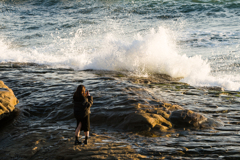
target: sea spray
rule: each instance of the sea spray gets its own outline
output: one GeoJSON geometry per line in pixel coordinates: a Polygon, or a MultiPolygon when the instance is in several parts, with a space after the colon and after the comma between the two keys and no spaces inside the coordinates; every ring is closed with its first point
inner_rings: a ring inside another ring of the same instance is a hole
{"type": "Polygon", "coordinates": [[[98,69],[117,70],[121,69],[131,71],[135,71],[141,75],[142,71],[149,73],[158,73],[167,74],[173,77],[186,77],[193,73],[193,69],[200,71],[205,74],[210,71],[210,66],[206,61],[202,60],[200,56],[188,57],[186,55],[182,55],[178,54],[176,44],[170,36],[172,33],[168,30],[162,27],[157,30],[152,29],[148,35],[142,36],[138,34],[130,43],[116,39],[112,36],[107,37],[104,42],[102,48],[93,56],[92,61],[88,66],[88,68],[98,69]]]}
{"type": "Polygon", "coordinates": [[[133,41],[129,42],[122,41],[116,38],[112,35],[108,36],[103,43],[103,47],[93,55],[92,62],[86,67],[88,68],[112,70],[127,70],[132,72],[136,75],[142,76],[153,73],[157,73],[166,74],[171,76],[175,78],[182,77],[182,81],[194,86],[215,86],[222,87],[228,90],[240,90],[240,83],[233,81],[227,77],[215,77],[211,75],[211,68],[210,64],[207,60],[203,60],[200,55],[189,57],[185,54],[181,55],[179,53],[176,45],[176,41],[173,37],[174,32],[162,27],[157,30],[152,29],[148,35],[142,36],[138,34],[133,41]]]}
{"type": "Polygon", "coordinates": [[[137,34],[130,40],[126,40],[124,37],[120,38],[112,33],[108,33],[105,38],[99,39],[97,43],[88,43],[87,39],[82,37],[83,31],[80,29],[76,31],[72,38],[55,38],[54,43],[49,44],[48,46],[20,49],[9,47],[14,45],[1,40],[1,47],[0,62],[27,62],[50,65],[54,67],[68,67],[78,70],[90,69],[103,70],[125,70],[129,71],[135,75],[144,76],[154,73],[166,74],[175,78],[182,77],[182,81],[194,86],[217,86],[222,87],[228,90],[240,90],[240,84],[229,79],[228,78],[222,79],[211,76],[211,67],[207,60],[203,60],[200,55],[189,57],[185,54],[179,54],[180,47],[177,46],[177,33],[164,27],[160,27],[157,29],[151,29],[146,35],[137,34]],[[92,49],[94,45],[96,49],[92,49]]]}
{"type": "Polygon", "coordinates": [[[1,41],[0,39],[0,63],[7,62],[15,62],[26,63],[24,62],[31,63],[42,64],[49,65],[53,67],[68,68],[70,67],[76,69],[81,69],[85,67],[89,62],[89,55],[88,55],[84,52],[80,54],[76,53],[74,53],[72,48],[74,48],[68,40],[66,44],[64,38],[57,42],[56,40],[54,44],[49,44],[48,46],[44,46],[37,48],[38,47],[25,48],[23,49],[18,47],[13,43],[15,42],[7,41],[2,39],[1,41]],[[62,48],[59,47],[62,46],[62,48]]]}

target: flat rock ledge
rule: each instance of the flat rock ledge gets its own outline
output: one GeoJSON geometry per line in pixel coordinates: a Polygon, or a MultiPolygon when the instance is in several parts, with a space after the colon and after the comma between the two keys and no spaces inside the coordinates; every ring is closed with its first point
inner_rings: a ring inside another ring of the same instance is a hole
{"type": "Polygon", "coordinates": [[[17,114],[15,113],[19,111],[14,107],[19,103],[19,102],[17,98],[15,96],[13,92],[9,87],[4,84],[4,82],[0,80],[0,122],[8,120],[10,120],[15,116],[12,116],[17,114]]]}
{"type": "MultiPolygon", "coordinates": [[[[133,147],[123,140],[116,140],[116,138],[106,135],[99,135],[95,133],[90,133],[90,137],[87,145],[74,145],[74,134],[73,130],[42,130],[44,131],[37,130],[30,132],[21,130],[20,132],[23,132],[22,136],[16,137],[11,138],[16,142],[13,144],[7,144],[5,148],[0,148],[1,159],[4,160],[15,159],[19,159],[23,160],[28,159],[43,160],[41,159],[54,160],[68,160],[87,159],[85,160],[94,159],[108,159],[112,160],[119,159],[147,159],[148,156],[137,153],[135,149],[131,148],[133,147]]],[[[18,128],[13,131],[19,133],[18,128]]]]}

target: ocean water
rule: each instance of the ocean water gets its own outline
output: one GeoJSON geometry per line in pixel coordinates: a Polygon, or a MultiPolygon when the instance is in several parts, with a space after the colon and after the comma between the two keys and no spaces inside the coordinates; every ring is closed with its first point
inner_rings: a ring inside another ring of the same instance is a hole
{"type": "MultiPolygon", "coordinates": [[[[136,108],[139,104],[147,106],[146,111],[151,111],[152,106],[157,106],[164,102],[176,104],[205,116],[209,121],[209,128],[179,128],[175,126],[167,132],[158,132],[153,136],[139,136],[129,132],[123,133],[133,138],[123,138],[141,154],[154,158],[171,155],[177,159],[232,159],[239,159],[240,147],[240,126],[239,122],[240,112],[240,19],[240,0],[234,0],[120,0],[0,0],[0,79],[13,90],[20,103],[16,107],[20,109],[20,114],[11,125],[0,131],[0,150],[8,158],[8,150],[17,143],[32,137],[32,133],[38,132],[41,136],[52,131],[57,132],[61,135],[63,131],[67,133],[67,138],[74,136],[75,121],[72,108],[72,95],[79,84],[84,84],[94,98],[94,104],[91,108],[91,129],[102,134],[121,124],[126,116],[136,113],[136,108]],[[181,78],[180,82],[158,81],[157,76],[168,77],[164,73],[176,79],[181,78]],[[109,123],[102,130],[97,128],[105,123],[109,123]],[[184,152],[183,156],[178,154],[179,150],[184,152]],[[226,91],[219,90],[220,86],[226,91]]],[[[122,132],[108,133],[119,140],[122,132]]],[[[47,140],[57,139],[56,134],[52,134],[47,140]]],[[[45,154],[44,149],[37,152],[45,154]]],[[[16,158],[23,153],[17,153],[16,158]]]]}
{"type": "Polygon", "coordinates": [[[69,1],[59,0],[1,0],[0,5],[0,62],[27,62],[48,65],[54,67],[72,68],[75,70],[94,69],[99,70],[126,70],[135,75],[143,76],[147,76],[153,73],[162,73],[167,74],[173,77],[183,77],[182,81],[194,86],[217,86],[222,87],[227,90],[240,90],[240,12],[240,2],[237,0],[150,0],[146,1],[112,0],[73,0],[69,1]]]}

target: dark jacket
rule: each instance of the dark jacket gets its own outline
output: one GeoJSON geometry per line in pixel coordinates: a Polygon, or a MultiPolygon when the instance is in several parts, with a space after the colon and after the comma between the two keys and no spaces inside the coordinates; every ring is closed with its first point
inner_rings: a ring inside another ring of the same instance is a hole
{"type": "Polygon", "coordinates": [[[90,114],[90,108],[93,104],[93,97],[91,96],[86,97],[88,98],[82,97],[82,98],[78,100],[79,99],[75,99],[73,100],[74,106],[74,115],[80,118],[83,118],[90,114]]]}

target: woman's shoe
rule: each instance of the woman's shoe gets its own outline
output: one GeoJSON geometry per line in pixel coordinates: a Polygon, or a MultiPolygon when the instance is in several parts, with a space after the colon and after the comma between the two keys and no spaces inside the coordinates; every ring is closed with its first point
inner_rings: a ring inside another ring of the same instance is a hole
{"type": "Polygon", "coordinates": [[[84,144],[87,144],[88,136],[85,136],[84,144]]]}
{"type": "Polygon", "coordinates": [[[75,140],[75,145],[81,145],[83,143],[77,140],[75,140]]]}

